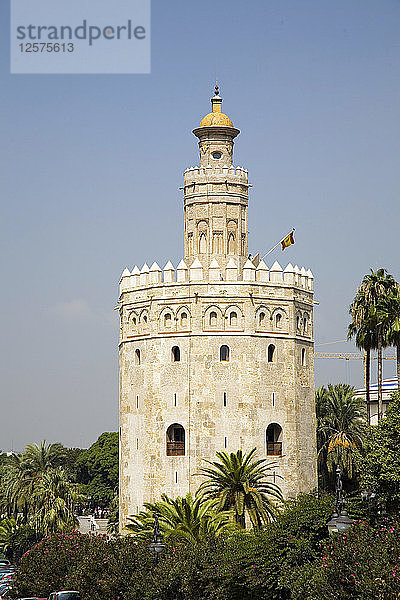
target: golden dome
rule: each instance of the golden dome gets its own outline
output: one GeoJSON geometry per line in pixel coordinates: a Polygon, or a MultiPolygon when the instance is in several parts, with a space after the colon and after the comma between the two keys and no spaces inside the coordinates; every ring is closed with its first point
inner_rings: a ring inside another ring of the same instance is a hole
{"type": "Polygon", "coordinates": [[[221,112],[211,112],[204,117],[200,123],[200,127],[220,126],[229,127],[233,127],[233,124],[231,120],[228,116],[221,112]]]}
{"type": "Polygon", "coordinates": [[[217,84],[215,87],[215,96],[211,99],[212,107],[212,112],[206,115],[202,120],[199,127],[209,127],[218,126],[229,127],[233,128],[233,124],[231,120],[228,116],[221,112],[222,99],[219,95],[219,89],[217,84]]]}

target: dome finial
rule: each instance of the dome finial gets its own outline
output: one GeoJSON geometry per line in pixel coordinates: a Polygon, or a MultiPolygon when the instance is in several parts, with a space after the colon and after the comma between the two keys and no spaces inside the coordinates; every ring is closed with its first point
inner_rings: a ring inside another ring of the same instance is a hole
{"type": "Polygon", "coordinates": [[[214,89],[215,93],[215,96],[219,96],[219,88],[218,83],[216,80],[215,91],[214,89]]]}

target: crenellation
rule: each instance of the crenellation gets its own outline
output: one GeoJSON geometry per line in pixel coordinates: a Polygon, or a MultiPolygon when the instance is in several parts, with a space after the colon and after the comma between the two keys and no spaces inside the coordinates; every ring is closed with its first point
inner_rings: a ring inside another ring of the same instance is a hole
{"type": "Polygon", "coordinates": [[[279,283],[283,282],[283,271],[281,265],[276,261],[275,261],[270,270],[270,281],[275,283],[279,283]]]}
{"type": "Polygon", "coordinates": [[[169,261],[168,261],[165,266],[163,272],[163,277],[164,283],[170,283],[174,282],[175,278],[175,270],[173,264],[169,261]]]}
{"type": "Polygon", "coordinates": [[[256,280],[259,282],[268,282],[269,280],[269,270],[266,264],[262,259],[256,269],[256,280]]]}
{"type": "Polygon", "coordinates": [[[151,267],[149,273],[149,280],[150,284],[161,284],[162,282],[162,271],[160,267],[157,263],[158,262],[154,262],[151,267]]]}
{"type": "Polygon", "coordinates": [[[177,277],[176,281],[179,282],[184,282],[188,281],[188,268],[184,260],[181,260],[177,267],[177,277]]]}

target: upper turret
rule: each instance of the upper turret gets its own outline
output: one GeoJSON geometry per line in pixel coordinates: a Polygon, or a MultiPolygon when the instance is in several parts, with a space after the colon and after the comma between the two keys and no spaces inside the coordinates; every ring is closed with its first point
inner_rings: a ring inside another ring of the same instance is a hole
{"type": "Polygon", "coordinates": [[[192,131],[199,140],[200,166],[186,170],[184,176],[185,234],[185,260],[189,267],[196,257],[208,265],[212,258],[216,258],[224,267],[232,256],[238,258],[240,269],[246,260],[248,251],[247,230],[248,177],[247,171],[239,167],[235,169],[233,165],[233,153],[234,139],[240,132],[234,127],[230,118],[221,111],[222,99],[217,85],[214,96],[211,100],[212,111],[202,119],[199,127],[192,131]]]}
{"type": "Polygon", "coordinates": [[[200,166],[212,166],[219,167],[232,165],[233,151],[233,140],[240,132],[238,129],[234,128],[231,120],[226,114],[222,113],[222,99],[219,94],[219,89],[217,85],[215,87],[215,96],[211,98],[212,112],[206,115],[202,120],[199,127],[192,131],[199,138],[200,160],[200,166]]]}

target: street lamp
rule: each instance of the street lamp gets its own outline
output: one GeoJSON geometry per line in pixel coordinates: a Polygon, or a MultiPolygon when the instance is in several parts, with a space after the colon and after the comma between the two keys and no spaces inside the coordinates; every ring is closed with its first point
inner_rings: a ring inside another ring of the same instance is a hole
{"type": "Polygon", "coordinates": [[[348,530],[354,521],[349,517],[345,508],[345,501],[343,497],[343,487],[339,465],[336,469],[335,492],[335,502],[334,511],[330,520],[327,524],[328,530],[330,535],[334,533],[343,533],[348,530]]]}
{"type": "Polygon", "coordinates": [[[154,552],[155,558],[155,566],[157,566],[159,561],[159,554],[165,550],[165,545],[161,542],[163,542],[159,527],[158,514],[155,515],[155,520],[153,534],[151,543],[149,545],[151,551],[154,552]]]}

